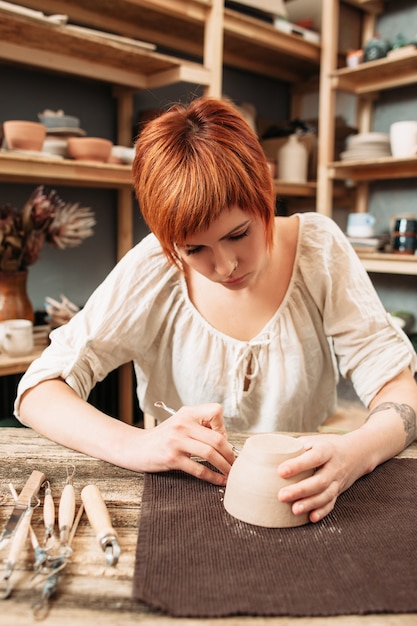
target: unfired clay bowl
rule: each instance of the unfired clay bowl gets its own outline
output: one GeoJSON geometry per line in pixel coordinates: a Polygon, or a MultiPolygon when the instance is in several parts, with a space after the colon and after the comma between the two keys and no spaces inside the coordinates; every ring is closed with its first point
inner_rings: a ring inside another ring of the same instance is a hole
{"type": "Polygon", "coordinates": [[[3,130],[8,149],[13,150],[41,151],[46,134],[46,129],[44,125],[36,122],[16,120],[11,120],[3,122],[3,130]]]}
{"type": "Polygon", "coordinates": [[[89,137],[69,137],[67,140],[67,147],[69,156],[77,160],[108,162],[111,153],[112,145],[113,145],[111,141],[103,138],[89,137]]]}
{"type": "Polygon", "coordinates": [[[247,523],[259,526],[274,528],[280,528],[300,526],[308,522],[308,514],[294,515],[291,509],[291,504],[278,501],[278,492],[284,486],[304,479],[311,475],[312,471],[302,473],[290,479],[281,478],[278,474],[277,469],[278,465],[288,459],[298,456],[304,452],[303,444],[294,437],[272,433],[255,435],[249,438],[245,443],[229,474],[225,491],[224,504],[226,511],[236,518],[247,523]]]}

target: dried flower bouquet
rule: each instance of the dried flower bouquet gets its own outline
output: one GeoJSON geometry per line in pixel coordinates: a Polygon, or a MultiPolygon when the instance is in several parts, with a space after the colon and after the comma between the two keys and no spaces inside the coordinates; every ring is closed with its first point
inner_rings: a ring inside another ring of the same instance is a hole
{"type": "Polygon", "coordinates": [[[42,248],[45,242],[50,243],[58,248],[63,249],[80,245],[84,239],[93,235],[93,227],[96,223],[93,211],[88,207],[82,207],[77,203],[65,203],[54,190],[46,193],[43,186],[38,186],[21,209],[17,209],[8,204],[0,206],[0,271],[15,271],[24,270],[38,260],[42,248]]]}

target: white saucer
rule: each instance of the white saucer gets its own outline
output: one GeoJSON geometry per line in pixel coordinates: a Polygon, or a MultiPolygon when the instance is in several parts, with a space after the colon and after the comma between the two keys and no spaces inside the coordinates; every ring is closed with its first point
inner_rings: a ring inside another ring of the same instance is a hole
{"type": "Polygon", "coordinates": [[[42,151],[21,150],[17,149],[13,149],[11,150],[7,150],[7,152],[14,154],[19,154],[23,156],[32,157],[37,157],[55,159],[63,159],[63,157],[62,156],[42,151]]]}
{"type": "Polygon", "coordinates": [[[46,131],[47,135],[60,135],[64,134],[67,135],[72,134],[70,135],[85,136],[87,132],[80,128],[72,127],[56,127],[54,128],[47,128],[46,131]]]}

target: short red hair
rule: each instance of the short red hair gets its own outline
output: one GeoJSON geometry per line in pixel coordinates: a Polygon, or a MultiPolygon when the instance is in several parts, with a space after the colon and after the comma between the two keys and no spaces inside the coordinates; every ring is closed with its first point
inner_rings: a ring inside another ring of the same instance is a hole
{"type": "Polygon", "coordinates": [[[136,153],[133,165],[134,187],[141,211],[148,226],[158,239],[165,253],[172,262],[178,261],[174,245],[184,245],[188,236],[207,229],[223,210],[235,207],[261,218],[265,226],[266,243],[269,248],[272,244],[275,197],[272,180],[267,164],[265,155],[254,132],[232,104],[220,100],[205,97],[194,100],[187,106],[177,104],[145,126],[136,143],[136,153]]]}

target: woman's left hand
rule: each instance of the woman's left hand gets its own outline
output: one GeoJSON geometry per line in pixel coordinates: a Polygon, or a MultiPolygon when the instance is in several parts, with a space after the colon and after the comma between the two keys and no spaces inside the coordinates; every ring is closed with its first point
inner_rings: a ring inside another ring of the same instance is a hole
{"type": "Polygon", "coordinates": [[[327,515],[334,507],[338,495],[347,489],[358,477],[353,458],[352,449],[347,435],[326,435],[303,436],[298,439],[304,443],[305,451],[302,455],[284,462],[278,466],[278,474],[284,478],[290,478],[300,473],[313,470],[313,474],[304,480],[284,487],[279,492],[278,497],[280,501],[292,503],[292,510],[295,515],[308,512],[310,521],[317,522],[327,515]]]}

